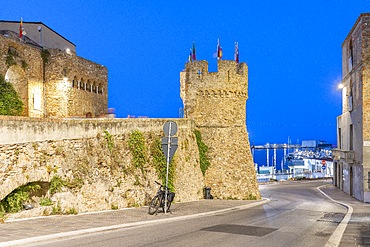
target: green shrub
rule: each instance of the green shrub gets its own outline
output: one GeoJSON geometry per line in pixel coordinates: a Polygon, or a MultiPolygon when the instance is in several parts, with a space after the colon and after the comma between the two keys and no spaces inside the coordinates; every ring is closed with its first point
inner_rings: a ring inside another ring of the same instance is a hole
{"type": "Polygon", "coordinates": [[[65,213],[70,214],[77,215],[78,213],[78,212],[73,206],[72,208],[68,208],[70,209],[65,213]]]}
{"type": "Polygon", "coordinates": [[[20,98],[20,97],[16,91],[11,83],[6,81],[2,74],[1,76],[0,74],[0,115],[5,115],[18,116],[22,114],[23,110],[23,103],[20,98]]]}
{"type": "Polygon", "coordinates": [[[51,199],[46,197],[42,197],[44,198],[41,198],[39,205],[40,203],[40,206],[49,206],[53,205],[53,203],[51,199]]]}
{"type": "Polygon", "coordinates": [[[60,202],[58,201],[56,206],[54,206],[53,205],[51,214],[53,215],[57,215],[62,214],[62,210],[60,202]]]}
{"type": "Polygon", "coordinates": [[[51,195],[55,194],[56,192],[60,192],[62,188],[66,186],[66,182],[60,177],[57,175],[56,175],[51,179],[50,184],[49,190],[51,195]]]}
{"type": "Polygon", "coordinates": [[[110,152],[112,152],[114,145],[113,137],[106,129],[104,132],[104,138],[106,139],[108,148],[110,152]]]}
{"type": "Polygon", "coordinates": [[[8,212],[15,213],[21,211],[23,208],[23,203],[28,201],[29,199],[29,193],[41,189],[40,185],[39,185],[35,183],[28,183],[28,184],[21,186],[14,190],[8,195],[0,202],[0,208],[2,212],[8,212]]]}
{"type": "Polygon", "coordinates": [[[249,193],[247,200],[256,200],[257,198],[257,196],[250,194],[249,193]]]}

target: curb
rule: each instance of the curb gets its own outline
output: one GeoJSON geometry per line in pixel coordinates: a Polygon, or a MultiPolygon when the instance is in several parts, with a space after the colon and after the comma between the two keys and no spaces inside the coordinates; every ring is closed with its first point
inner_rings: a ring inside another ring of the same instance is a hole
{"type": "Polygon", "coordinates": [[[270,201],[269,199],[264,198],[260,201],[256,202],[245,205],[213,211],[195,214],[163,219],[142,221],[138,222],[122,224],[109,226],[86,229],[53,234],[28,238],[24,239],[16,240],[5,242],[0,243],[0,247],[21,246],[34,243],[55,239],[66,238],[81,235],[85,235],[90,234],[107,231],[122,229],[122,228],[135,227],[146,225],[156,224],[164,222],[169,222],[178,220],[183,220],[205,216],[222,213],[235,210],[240,210],[262,205],[270,201]]]}
{"type": "Polygon", "coordinates": [[[332,234],[329,239],[325,245],[325,247],[338,247],[351,217],[353,212],[353,208],[349,205],[339,201],[335,200],[328,195],[319,188],[326,186],[322,185],[318,187],[317,186],[317,190],[330,200],[338,204],[347,208],[347,212],[345,216],[332,234]]]}

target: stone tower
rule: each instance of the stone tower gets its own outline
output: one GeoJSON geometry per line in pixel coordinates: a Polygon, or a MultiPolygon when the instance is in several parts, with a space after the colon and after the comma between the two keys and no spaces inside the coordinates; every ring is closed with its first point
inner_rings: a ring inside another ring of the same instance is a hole
{"type": "Polygon", "coordinates": [[[180,73],[180,78],[181,90],[180,94],[184,105],[184,117],[193,119],[202,135],[202,138],[209,148],[208,152],[211,164],[205,175],[205,184],[212,189],[211,193],[215,198],[250,199],[260,197],[254,166],[253,158],[251,154],[249,140],[246,125],[246,101],[248,97],[248,66],[244,63],[237,63],[234,61],[218,60],[218,72],[208,72],[208,61],[197,61],[187,63],[184,71],[180,73]]]}

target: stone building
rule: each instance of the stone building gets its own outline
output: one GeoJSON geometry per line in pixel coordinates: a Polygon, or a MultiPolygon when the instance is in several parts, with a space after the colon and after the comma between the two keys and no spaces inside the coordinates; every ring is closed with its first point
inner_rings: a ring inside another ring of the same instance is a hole
{"type": "Polygon", "coordinates": [[[205,184],[210,187],[213,195],[217,198],[229,198],[237,199],[260,198],[253,160],[250,149],[250,145],[246,125],[246,101],[248,97],[248,66],[244,63],[237,63],[233,61],[218,60],[218,72],[208,72],[208,61],[196,61],[187,63],[184,71],[180,73],[181,95],[184,106],[184,117],[193,119],[202,136],[202,138],[208,147],[208,151],[211,165],[206,172],[205,177],[205,184]]]}
{"type": "Polygon", "coordinates": [[[366,202],[370,202],[370,63],[370,13],[361,14],[342,44],[342,113],[337,119],[337,139],[338,147],[334,152],[334,183],[337,187],[359,200],[366,202]]]}
{"type": "Polygon", "coordinates": [[[107,68],[101,65],[85,59],[76,55],[76,46],[72,43],[42,23],[40,22],[23,22],[22,25],[24,31],[22,37],[19,32],[20,28],[20,22],[0,21],[0,74],[4,76],[6,80],[11,82],[20,96],[24,104],[24,111],[22,115],[32,117],[54,117],[58,118],[73,117],[98,116],[107,112],[108,91],[108,73],[107,68]]]}

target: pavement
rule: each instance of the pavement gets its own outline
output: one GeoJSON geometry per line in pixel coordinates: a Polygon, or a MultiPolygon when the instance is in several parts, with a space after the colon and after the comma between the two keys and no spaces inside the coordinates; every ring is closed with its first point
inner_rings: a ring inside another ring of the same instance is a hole
{"type": "MultiPolygon", "coordinates": [[[[176,203],[171,206],[171,212],[166,214],[160,212],[154,216],[147,213],[148,207],[133,208],[117,210],[113,210],[75,215],[64,215],[48,216],[14,220],[7,220],[4,224],[0,224],[0,247],[5,246],[24,246],[27,244],[54,239],[110,230],[141,225],[199,217],[201,215],[214,214],[232,210],[249,208],[267,203],[269,199],[265,199],[256,201],[236,200],[201,200],[192,202],[176,203]]],[[[350,220],[341,224],[345,231],[337,233],[337,241],[339,235],[340,246],[354,246],[354,242],[359,246],[370,246],[370,204],[363,203],[346,194],[329,183],[320,187],[321,191],[334,200],[340,202],[347,208],[353,208],[353,212],[349,216],[350,220]]],[[[338,246],[338,243],[329,246],[338,246]]]]}
{"type": "Polygon", "coordinates": [[[347,214],[337,228],[337,230],[342,230],[339,228],[344,228],[339,239],[341,244],[337,245],[327,245],[330,246],[348,247],[359,246],[370,246],[370,203],[364,203],[356,199],[340,190],[331,184],[327,184],[320,187],[320,190],[323,192],[333,200],[347,208],[347,214]]]}

